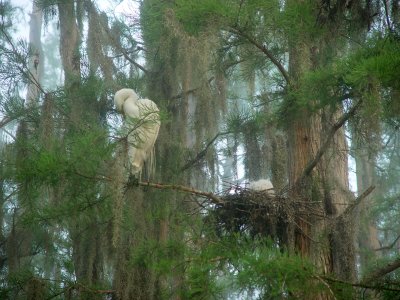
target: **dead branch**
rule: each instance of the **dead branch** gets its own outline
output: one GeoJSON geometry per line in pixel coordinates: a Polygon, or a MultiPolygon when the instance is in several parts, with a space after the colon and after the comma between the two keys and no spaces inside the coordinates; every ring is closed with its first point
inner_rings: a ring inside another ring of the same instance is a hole
{"type": "Polygon", "coordinates": [[[400,235],[398,235],[396,239],[390,244],[388,246],[384,246],[377,249],[374,249],[374,251],[390,250],[391,249],[394,247],[400,238],[400,235]]]}
{"type": "Polygon", "coordinates": [[[205,157],[209,147],[213,144],[218,137],[232,133],[229,131],[225,132],[220,132],[215,135],[207,144],[204,149],[199,152],[196,156],[185,164],[181,169],[181,171],[184,171],[194,165],[200,160],[205,157]]]}
{"type": "Polygon", "coordinates": [[[327,150],[331,143],[335,134],[345,123],[348,119],[354,115],[357,109],[361,104],[363,100],[359,100],[350,110],[341,116],[337,122],[333,125],[329,131],[325,140],[313,159],[308,163],[299,179],[297,180],[296,185],[302,182],[306,177],[310,175],[312,171],[320,161],[323,155],[327,150]]]}
{"type": "Polygon", "coordinates": [[[189,193],[199,195],[197,196],[205,197],[209,199],[215,204],[223,205],[225,203],[222,199],[210,192],[206,192],[194,189],[194,188],[181,185],[169,184],[165,184],[146,182],[139,182],[140,186],[157,188],[158,189],[167,189],[176,190],[189,193]]]}
{"type": "MultiPolygon", "coordinates": [[[[196,87],[182,92],[176,95],[171,97],[170,100],[178,99],[183,97],[184,96],[195,92],[203,87],[205,83],[204,83],[199,86],[196,87]]],[[[209,84],[216,78],[213,76],[207,80],[207,84],[209,84]]]]}
{"type": "Polygon", "coordinates": [[[113,35],[110,31],[110,29],[101,22],[99,22],[105,31],[108,37],[112,43],[121,53],[124,58],[136,67],[143,71],[145,73],[144,74],[148,75],[152,73],[134,60],[129,56],[129,52],[124,49],[116,40],[113,35]]]}
{"type": "Polygon", "coordinates": [[[0,128],[1,128],[6,125],[10,122],[12,121],[12,119],[8,117],[4,117],[0,122],[0,128]]]}
{"type": "Polygon", "coordinates": [[[384,266],[379,268],[372,272],[362,280],[362,283],[366,283],[374,281],[399,268],[400,268],[400,258],[398,258],[384,266]]]}
{"type": "Polygon", "coordinates": [[[370,187],[366,189],[363,193],[356,198],[354,202],[350,204],[340,216],[347,215],[345,214],[350,214],[356,206],[360,204],[375,188],[375,186],[370,186],[370,187]]]}
{"type": "Polygon", "coordinates": [[[400,289],[388,287],[380,285],[370,285],[366,283],[362,282],[358,282],[356,283],[342,280],[329,277],[325,275],[321,275],[323,276],[317,276],[324,279],[325,281],[333,283],[337,283],[346,285],[354,287],[367,289],[376,290],[384,290],[389,291],[400,292],[400,289]]]}

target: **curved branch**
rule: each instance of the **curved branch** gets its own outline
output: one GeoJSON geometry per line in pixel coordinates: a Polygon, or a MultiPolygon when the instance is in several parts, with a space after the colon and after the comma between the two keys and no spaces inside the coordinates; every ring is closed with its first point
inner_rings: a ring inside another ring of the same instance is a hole
{"type": "Polygon", "coordinates": [[[248,34],[240,29],[236,27],[233,27],[228,30],[229,31],[235,34],[244,38],[253,45],[264,53],[278,69],[288,84],[290,83],[290,79],[289,75],[287,71],[284,67],[272,53],[269,49],[262,44],[260,43],[253,37],[248,34]]]}

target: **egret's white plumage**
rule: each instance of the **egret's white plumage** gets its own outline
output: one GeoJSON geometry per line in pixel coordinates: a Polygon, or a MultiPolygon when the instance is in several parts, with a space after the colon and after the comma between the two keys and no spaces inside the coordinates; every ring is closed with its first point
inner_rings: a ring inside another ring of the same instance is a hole
{"type": "Polygon", "coordinates": [[[258,179],[260,180],[250,182],[248,188],[255,191],[267,191],[268,195],[273,196],[275,195],[274,189],[272,184],[270,180],[268,179],[258,179]]]}
{"type": "Polygon", "coordinates": [[[114,97],[114,101],[117,111],[124,115],[125,121],[125,126],[127,131],[128,149],[128,156],[132,169],[132,173],[137,174],[141,173],[145,160],[146,162],[148,174],[152,172],[154,168],[154,145],[157,138],[160,126],[159,110],[156,104],[152,101],[148,99],[140,99],[133,89],[122,89],[117,91],[114,97]]]}

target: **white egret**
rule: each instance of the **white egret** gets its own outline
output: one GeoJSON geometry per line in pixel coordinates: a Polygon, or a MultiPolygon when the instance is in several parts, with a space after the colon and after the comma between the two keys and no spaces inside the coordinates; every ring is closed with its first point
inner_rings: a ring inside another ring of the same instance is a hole
{"type": "Polygon", "coordinates": [[[117,111],[124,116],[125,128],[127,132],[128,150],[128,158],[131,165],[132,173],[135,175],[140,175],[144,164],[146,161],[146,168],[148,177],[154,170],[154,145],[158,135],[160,124],[159,110],[156,104],[152,101],[148,99],[140,99],[133,89],[124,88],[116,92],[114,97],[114,101],[117,111]]]}
{"type": "Polygon", "coordinates": [[[269,196],[275,196],[275,192],[271,181],[268,179],[258,179],[260,180],[250,182],[248,187],[250,190],[257,191],[266,191],[269,196]]]}

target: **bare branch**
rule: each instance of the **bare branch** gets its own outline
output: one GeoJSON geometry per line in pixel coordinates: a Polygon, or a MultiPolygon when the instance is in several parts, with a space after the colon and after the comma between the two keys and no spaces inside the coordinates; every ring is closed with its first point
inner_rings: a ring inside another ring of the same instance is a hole
{"type": "Polygon", "coordinates": [[[362,280],[362,283],[366,283],[374,281],[399,268],[400,268],[400,258],[395,259],[395,260],[380,268],[379,268],[372,272],[362,280]]]}
{"type": "Polygon", "coordinates": [[[359,100],[349,111],[342,115],[339,119],[331,128],[327,134],[327,136],[324,142],[318,151],[313,159],[308,163],[299,179],[297,181],[296,185],[300,183],[308,176],[309,176],[321,159],[323,155],[327,150],[331,143],[336,132],[344,125],[347,120],[354,115],[357,109],[361,104],[363,100],[359,100]]]}
{"type": "Polygon", "coordinates": [[[139,182],[140,186],[157,188],[158,189],[168,189],[181,191],[193,194],[210,199],[212,203],[222,205],[225,203],[223,200],[214,194],[210,192],[206,192],[194,189],[194,188],[189,187],[181,185],[169,184],[152,183],[148,182],[139,182]]]}
{"type": "Polygon", "coordinates": [[[389,291],[400,292],[400,289],[393,288],[380,285],[370,285],[366,283],[362,282],[355,283],[342,280],[329,277],[325,275],[320,276],[320,277],[329,282],[344,284],[350,286],[368,289],[375,290],[384,290],[389,291]]]}
{"type": "MultiPolygon", "coordinates": [[[[204,84],[203,82],[203,84],[195,88],[184,91],[176,95],[171,97],[171,100],[182,98],[185,95],[187,95],[191,93],[195,92],[201,88],[204,84]]],[[[207,80],[208,85],[209,84],[213,81],[215,77],[213,75],[211,78],[207,80]]]]}
{"type": "Polygon", "coordinates": [[[123,49],[121,48],[123,47],[118,47],[118,50],[120,50],[122,55],[124,56],[126,60],[127,60],[135,66],[144,72],[145,74],[149,74],[150,72],[141,65],[129,57],[128,53],[123,49]]]}
{"type": "Polygon", "coordinates": [[[347,207],[343,213],[337,217],[335,218],[351,213],[355,207],[361,203],[375,188],[375,186],[370,186],[370,187],[366,189],[363,193],[356,198],[355,201],[348,206],[347,207]]]}
{"type": "Polygon", "coordinates": [[[394,247],[400,238],[400,235],[398,235],[396,239],[390,244],[388,246],[384,246],[377,249],[374,249],[374,251],[390,250],[391,249],[394,247]]]}
{"type": "Polygon", "coordinates": [[[181,171],[183,171],[189,168],[194,165],[200,160],[205,157],[209,147],[214,143],[216,139],[220,136],[226,135],[232,133],[229,131],[225,132],[220,132],[215,135],[207,144],[204,149],[199,152],[196,156],[185,164],[181,169],[181,171]]]}
{"type": "MultiPolygon", "coordinates": [[[[157,183],[136,181],[134,184],[145,187],[150,187],[158,189],[165,189],[176,190],[197,195],[206,198],[210,199],[212,203],[220,205],[226,204],[222,199],[211,192],[207,192],[198,190],[194,188],[181,185],[173,184],[169,184],[157,183]]],[[[74,171],[77,175],[90,180],[99,180],[109,182],[113,181],[113,179],[109,177],[105,176],[88,176],[77,171],[74,171]]]]}
{"type": "Polygon", "coordinates": [[[8,117],[4,117],[0,122],[0,128],[1,128],[11,122],[13,119],[12,119],[8,117]]]}

